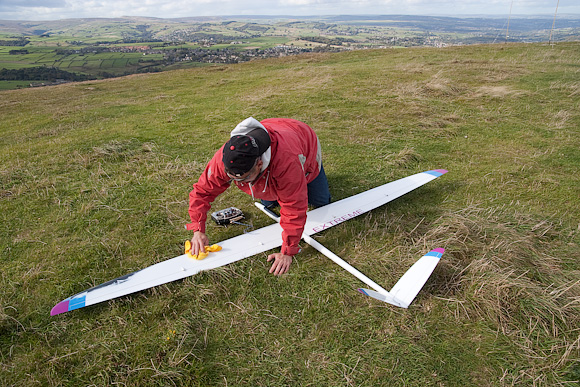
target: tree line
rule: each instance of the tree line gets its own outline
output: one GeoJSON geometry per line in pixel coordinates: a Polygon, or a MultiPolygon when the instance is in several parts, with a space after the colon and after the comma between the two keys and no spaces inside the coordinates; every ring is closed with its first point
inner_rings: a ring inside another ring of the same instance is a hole
{"type": "Polygon", "coordinates": [[[22,47],[27,45],[27,44],[31,42],[26,38],[23,37],[16,40],[0,40],[0,46],[20,46],[22,47]]]}
{"type": "Polygon", "coordinates": [[[7,68],[0,69],[0,80],[15,81],[15,80],[22,81],[47,81],[54,82],[59,79],[67,81],[82,81],[96,79],[88,75],[74,73],[66,71],[53,67],[43,67],[36,67],[16,69],[5,69],[7,68]]]}
{"type": "Polygon", "coordinates": [[[300,40],[331,45],[335,45],[340,46],[344,44],[342,43],[356,43],[356,40],[352,39],[345,38],[339,37],[330,38],[321,36],[304,36],[300,38],[300,40]]]}

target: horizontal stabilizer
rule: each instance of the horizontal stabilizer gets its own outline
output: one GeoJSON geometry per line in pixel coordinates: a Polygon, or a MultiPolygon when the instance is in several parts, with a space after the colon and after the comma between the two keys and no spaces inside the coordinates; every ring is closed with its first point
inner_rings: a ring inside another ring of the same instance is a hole
{"type": "Polygon", "coordinates": [[[386,294],[378,292],[368,289],[359,288],[358,291],[366,295],[376,299],[380,301],[404,308],[408,308],[402,302],[393,297],[390,293],[386,294]]]}
{"type": "Polygon", "coordinates": [[[445,250],[442,248],[437,248],[426,254],[415,263],[399,280],[391,290],[388,295],[365,289],[358,289],[361,293],[365,294],[381,301],[405,308],[410,305],[429,278],[445,250]]]}

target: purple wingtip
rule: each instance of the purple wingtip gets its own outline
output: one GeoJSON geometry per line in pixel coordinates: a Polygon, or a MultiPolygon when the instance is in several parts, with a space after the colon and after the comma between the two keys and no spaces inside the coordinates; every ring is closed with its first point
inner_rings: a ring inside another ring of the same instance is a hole
{"type": "Polygon", "coordinates": [[[52,308],[51,312],[51,316],[67,312],[69,309],[69,300],[66,300],[61,302],[52,308]]]}
{"type": "Polygon", "coordinates": [[[442,174],[448,173],[448,170],[442,169],[438,169],[434,171],[441,173],[442,174]]]}
{"type": "Polygon", "coordinates": [[[435,248],[437,249],[433,249],[432,251],[442,254],[446,251],[445,250],[444,248],[435,248]]]}

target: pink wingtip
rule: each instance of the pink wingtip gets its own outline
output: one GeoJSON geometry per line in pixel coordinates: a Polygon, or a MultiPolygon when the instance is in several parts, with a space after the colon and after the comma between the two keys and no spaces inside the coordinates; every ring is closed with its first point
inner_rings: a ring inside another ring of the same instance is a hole
{"type": "Polygon", "coordinates": [[[432,251],[442,254],[446,251],[445,250],[444,248],[435,248],[437,249],[433,249],[432,251]]]}
{"type": "Polygon", "coordinates": [[[434,171],[441,173],[442,174],[448,173],[448,170],[442,169],[438,169],[434,171]]]}
{"type": "Polygon", "coordinates": [[[66,300],[59,303],[55,306],[52,309],[50,313],[51,316],[67,312],[69,309],[69,300],[66,300]]]}

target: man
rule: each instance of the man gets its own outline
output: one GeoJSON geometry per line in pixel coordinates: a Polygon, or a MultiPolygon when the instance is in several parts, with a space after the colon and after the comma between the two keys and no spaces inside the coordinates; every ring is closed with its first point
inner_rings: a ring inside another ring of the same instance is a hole
{"type": "Polygon", "coordinates": [[[251,117],[239,123],[231,133],[231,138],[216,152],[190,193],[189,213],[192,222],[186,226],[188,230],[194,231],[191,253],[196,254],[210,244],[205,232],[205,224],[211,204],[217,196],[225,191],[232,182],[255,199],[261,199],[266,206],[280,205],[280,223],[283,230],[281,251],[268,257],[268,262],[274,261],[270,269],[270,274],[281,275],[288,272],[294,255],[300,252],[299,242],[304,228],[309,203],[316,208],[330,203],[330,196],[327,179],[322,166],[320,143],[314,131],[306,124],[293,119],[275,118],[267,119],[260,122],[251,117]]]}

